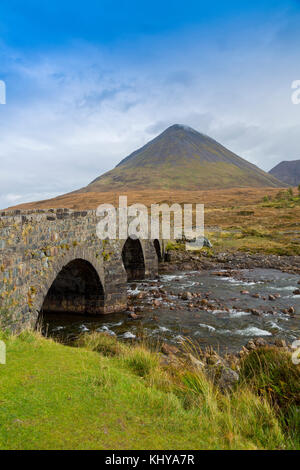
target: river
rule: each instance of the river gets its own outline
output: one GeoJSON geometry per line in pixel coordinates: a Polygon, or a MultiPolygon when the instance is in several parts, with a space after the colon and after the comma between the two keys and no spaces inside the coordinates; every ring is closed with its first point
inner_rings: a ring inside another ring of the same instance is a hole
{"type": "Polygon", "coordinates": [[[129,302],[142,319],[132,320],[127,312],[95,317],[82,317],[77,315],[49,314],[44,316],[42,326],[44,334],[68,343],[82,333],[91,331],[106,332],[125,341],[136,341],[147,338],[158,342],[164,341],[177,345],[185,336],[190,338],[204,348],[210,346],[222,353],[227,352],[237,352],[251,338],[262,337],[271,342],[277,338],[286,340],[289,344],[300,337],[300,296],[292,294],[298,286],[298,276],[271,269],[253,269],[249,270],[240,270],[228,276],[227,272],[199,271],[180,272],[169,275],[161,275],[159,279],[129,283],[128,288],[129,302]],[[295,314],[291,315],[281,312],[293,306],[295,314]],[[188,292],[189,300],[182,300],[181,294],[188,292]],[[273,300],[269,300],[269,295],[273,296],[273,300]],[[254,309],[254,314],[248,310],[254,309]]]}

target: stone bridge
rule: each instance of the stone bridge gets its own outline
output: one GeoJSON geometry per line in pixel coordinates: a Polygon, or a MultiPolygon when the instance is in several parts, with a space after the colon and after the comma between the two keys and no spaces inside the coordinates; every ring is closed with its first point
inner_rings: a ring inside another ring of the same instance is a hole
{"type": "Polygon", "coordinates": [[[158,272],[158,263],[162,256],[163,244],[160,240],[99,240],[96,234],[96,226],[99,219],[96,215],[96,211],[74,211],[66,209],[51,209],[47,210],[22,211],[8,211],[0,213],[0,326],[9,328],[15,332],[27,327],[35,327],[40,312],[69,312],[88,315],[106,314],[127,309],[127,281],[130,280],[156,276],[158,272]]]}

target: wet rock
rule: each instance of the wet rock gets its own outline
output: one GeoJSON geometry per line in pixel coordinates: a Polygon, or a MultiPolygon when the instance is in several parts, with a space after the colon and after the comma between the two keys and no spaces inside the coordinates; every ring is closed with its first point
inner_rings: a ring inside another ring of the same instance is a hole
{"type": "Polygon", "coordinates": [[[255,316],[262,316],[262,312],[258,311],[260,310],[255,309],[251,309],[251,314],[255,316]]]}
{"type": "Polygon", "coordinates": [[[295,308],[294,307],[290,307],[288,310],[288,313],[293,315],[294,313],[295,315],[295,308]]]}
{"type": "Polygon", "coordinates": [[[144,299],[147,295],[147,293],[143,291],[144,292],[139,292],[136,297],[136,299],[144,299]]]}
{"type": "Polygon", "coordinates": [[[193,270],[193,265],[190,263],[183,263],[182,268],[184,270],[189,271],[193,270]]]}
{"type": "Polygon", "coordinates": [[[181,296],[182,300],[191,300],[193,297],[192,293],[190,292],[184,292],[181,296]]]}
{"type": "Polygon", "coordinates": [[[215,306],[211,304],[207,304],[206,308],[209,310],[215,310],[215,306]]]}
{"type": "Polygon", "coordinates": [[[130,318],[134,320],[138,320],[143,318],[142,316],[131,312],[129,315],[129,319],[130,318]]]}
{"type": "Polygon", "coordinates": [[[159,300],[155,299],[152,301],[153,306],[158,307],[162,306],[161,305],[161,302],[159,300]]]}
{"type": "Polygon", "coordinates": [[[254,298],[260,299],[258,298],[260,298],[260,294],[256,293],[251,296],[254,298]]]}
{"type": "Polygon", "coordinates": [[[271,301],[275,301],[276,299],[276,297],[275,296],[270,294],[268,297],[268,300],[271,301]]]}
{"type": "Polygon", "coordinates": [[[297,290],[293,291],[293,294],[296,295],[300,295],[300,289],[295,289],[297,290]]]}
{"type": "Polygon", "coordinates": [[[143,308],[141,306],[137,306],[136,308],[135,306],[135,312],[143,312],[143,308]]]}
{"type": "Polygon", "coordinates": [[[221,272],[217,271],[219,272],[214,272],[210,274],[216,276],[221,277],[230,277],[231,275],[230,273],[226,272],[221,272]]]}
{"type": "Polygon", "coordinates": [[[249,295],[250,294],[249,291],[245,290],[243,290],[239,292],[243,295],[249,295]]]}

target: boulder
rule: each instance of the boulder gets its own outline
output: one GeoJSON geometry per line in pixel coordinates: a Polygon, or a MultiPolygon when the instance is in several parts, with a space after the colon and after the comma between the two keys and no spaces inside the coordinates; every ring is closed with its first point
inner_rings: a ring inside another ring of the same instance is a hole
{"type": "Polygon", "coordinates": [[[251,309],[251,314],[257,316],[262,316],[262,314],[259,310],[255,309],[251,309]]]}
{"type": "Polygon", "coordinates": [[[253,340],[249,340],[246,346],[247,349],[250,350],[254,350],[256,349],[256,345],[253,340]]]}
{"type": "Polygon", "coordinates": [[[188,292],[184,292],[181,296],[182,300],[191,300],[193,297],[192,293],[187,291],[188,292]]]}
{"type": "Polygon", "coordinates": [[[203,370],[205,366],[205,364],[201,361],[193,356],[193,355],[189,353],[188,352],[187,357],[192,366],[196,369],[203,370]]]}
{"type": "Polygon", "coordinates": [[[223,367],[221,371],[221,372],[219,380],[219,386],[224,390],[232,388],[239,380],[239,374],[235,371],[228,367],[223,367]]]}
{"type": "Polygon", "coordinates": [[[261,338],[255,338],[257,339],[253,340],[255,345],[258,347],[265,347],[267,345],[267,341],[266,343],[265,339],[261,338]]]}

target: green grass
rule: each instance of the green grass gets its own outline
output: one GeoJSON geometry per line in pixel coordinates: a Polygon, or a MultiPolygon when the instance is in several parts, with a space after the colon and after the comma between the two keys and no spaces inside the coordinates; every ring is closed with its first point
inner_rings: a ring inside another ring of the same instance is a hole
{"type": "Polygon", "coordinates": [[[267,230],[261,227],[253,227],[249,226],[248,228],[241,228],[235,231],[230,230],[226,231],[212,232],[207,232],[206,234],[213,246],[213,252],[226,251],[231,252],[240,251],[252,253],[261,253],[271,255],[287,256],[300,255],[300,246],[299,242],[294,242],[287,237],[274,230],[267,230]]]}
{"type": "Polygon", "coordinates": [[[284,449],[293,447],[292,441],[266,398],[260,397],[243,384],[230,395],[222,394],[202,373],[161,367],[157,353],[148,351],[142,346],[135,347],[117,346],[117,341],[100,334],[91,338],[85,336],[81,341],[81,347],[69,347],[41,337],[38,333],[25,332],[18,336],[2,336],[7,345],[7,365],[0,365],[0,449],[207,449],[284,449]]]}

